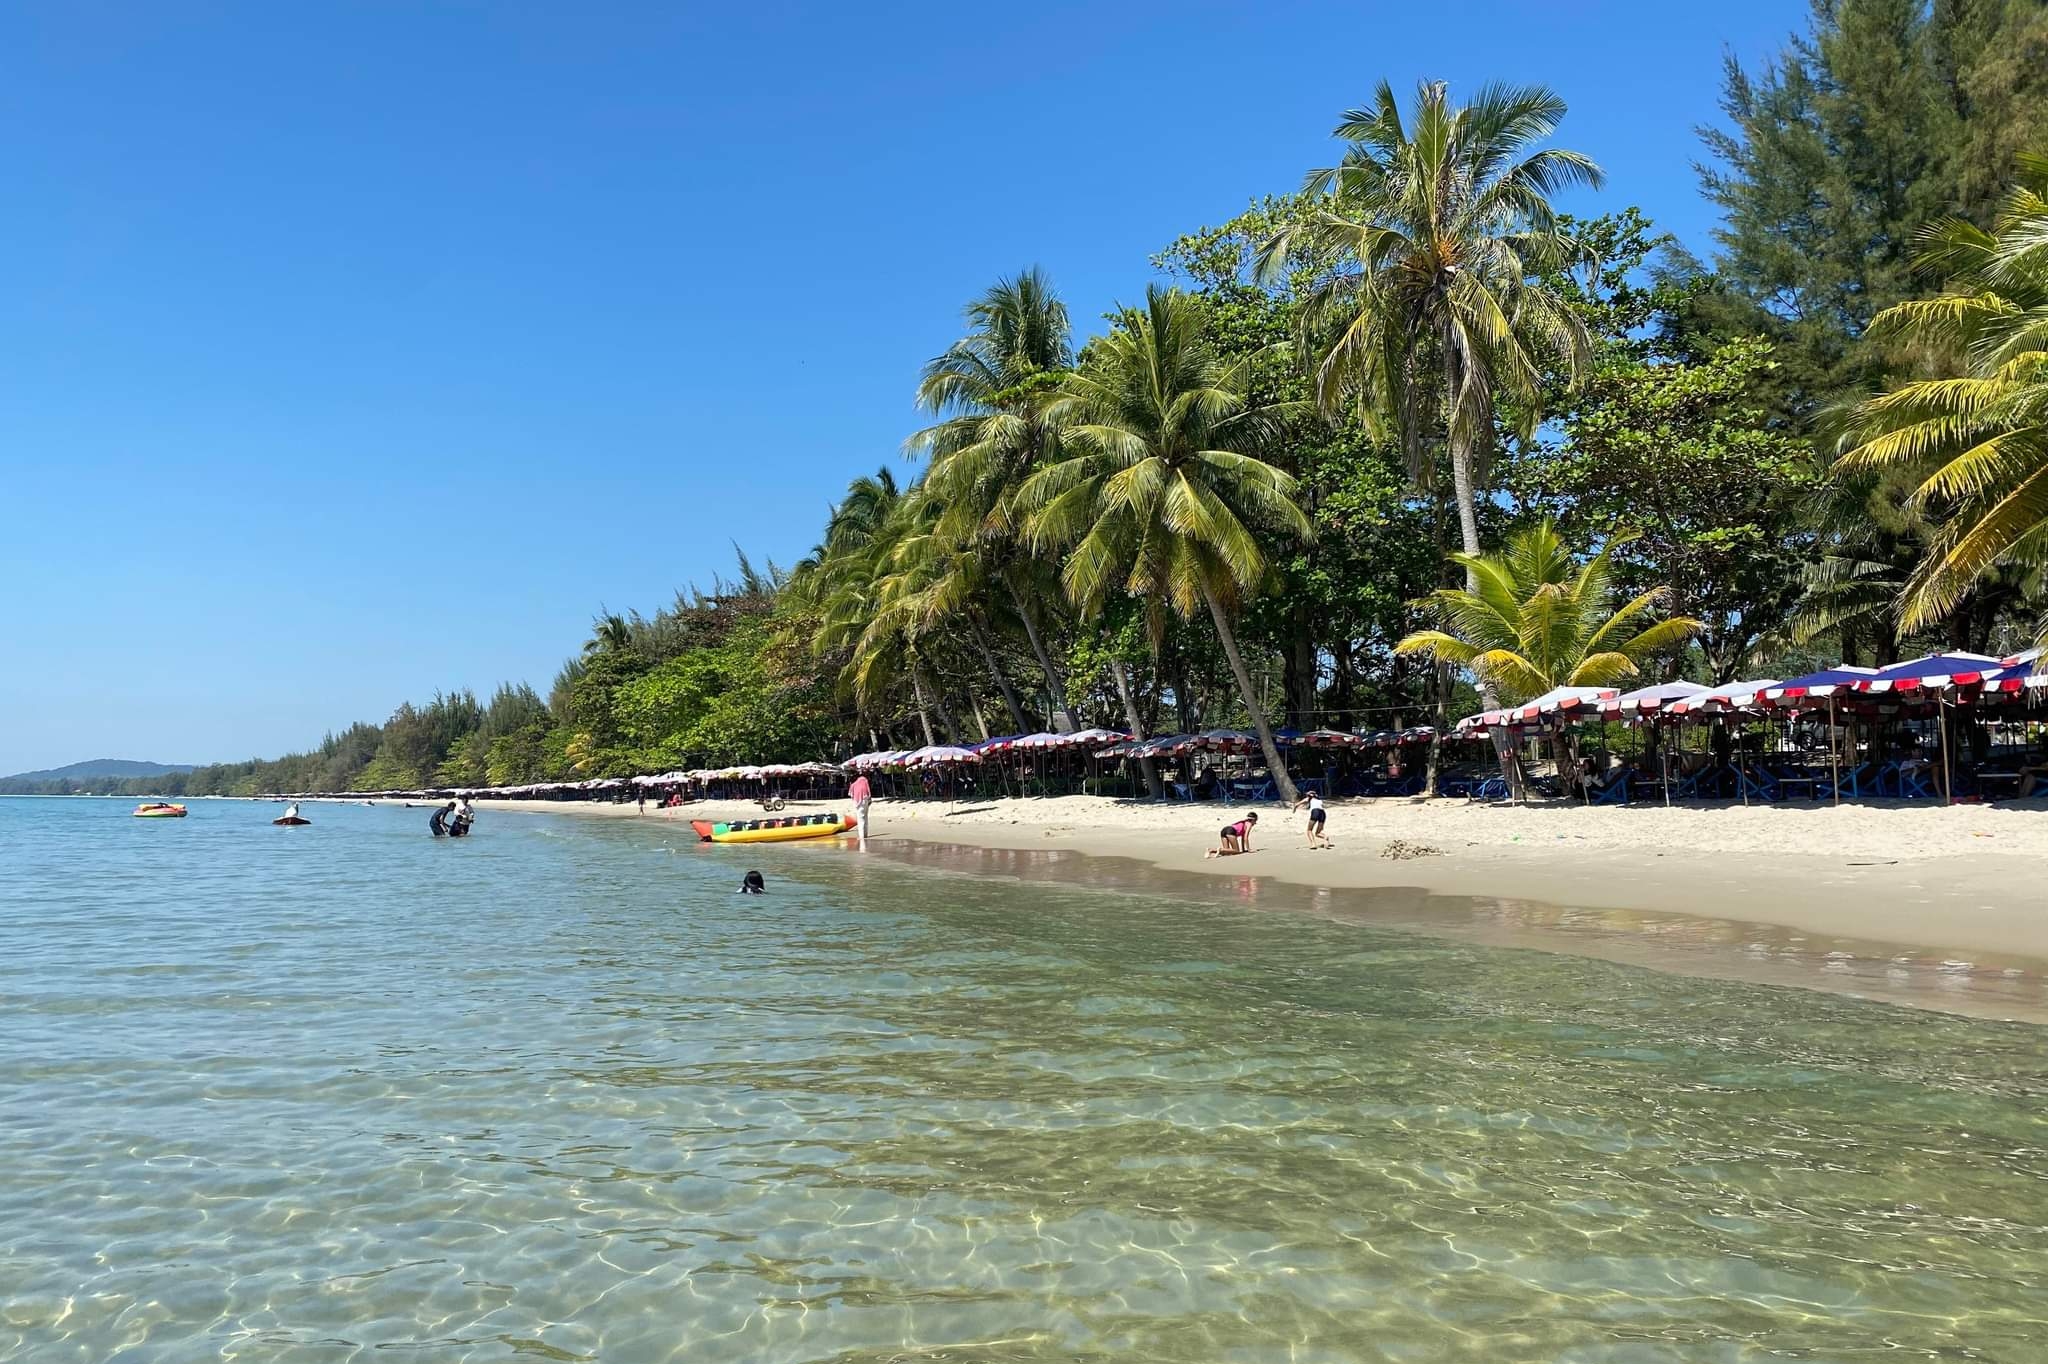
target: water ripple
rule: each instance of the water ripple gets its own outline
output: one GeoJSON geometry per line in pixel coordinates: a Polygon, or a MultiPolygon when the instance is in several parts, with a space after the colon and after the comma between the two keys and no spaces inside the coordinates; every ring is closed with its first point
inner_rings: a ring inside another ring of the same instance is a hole
{"type": "Polygon", "coordinates": [[[469,847],[431,843],[410,812],[323,807],[310,830],[270,830],[266,808],[204,801],[189,820],[155,827],[103,802],[0,802],[0,951],[0,1359],[44,1361],[745,1361],[1360,1360],[1696,1364],[1869,1358],[2033,1362],[2048,1331],[2048,1063],[2042,1032],[1811,995],[1150,896],[968,879],[798,848],[753,850],[772,894],[736,898],[731,849],[657,851],[670,830],[489,815],[469,847]]]}

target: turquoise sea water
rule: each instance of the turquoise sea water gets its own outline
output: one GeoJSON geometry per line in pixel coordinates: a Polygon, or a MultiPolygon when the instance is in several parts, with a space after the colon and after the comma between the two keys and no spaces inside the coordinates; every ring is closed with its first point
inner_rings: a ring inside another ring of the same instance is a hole
{"type": "Polygon", "coordinates": [[[1199,900],[950,876],[830,847],[698,848],[673,826],[486,812],[467,845],[429,840],[423,811],[310,806],[311,829],[270,829],[274,807],[199,801],[186,821],[136,821],[112,801],[0,801],[0,1360],[49,1361],[1293,1361],[1623,1364],[2048,1359],[2048,1033],[1771,987],[1693,980],[1563,956],[1487,949],[1199,900]],[[768,897],[731,893],[747,865],[768,874],[768,897]]]}

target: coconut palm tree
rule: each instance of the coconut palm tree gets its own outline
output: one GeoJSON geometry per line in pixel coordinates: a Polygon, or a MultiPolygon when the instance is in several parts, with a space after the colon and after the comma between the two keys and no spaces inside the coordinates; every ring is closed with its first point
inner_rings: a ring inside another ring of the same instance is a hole
{"type": "Polygon", "coordinates": [[[616,613],[601,613],[594,620],[592,637],[584,643],[582,651],[585,658],[593,658],[606,654],[618,654],[628,652],[634,644],[632,625],[626,618],[616,613]]]}
{"type": "Polygon", "coordinates": [[[963,634],[995,683],[1013,733],[1031,728],[1013,684],[995,649],[996,624],[990,615],[995,594],[983,561],[973,554],[959,552],[936,532],[935,524],[944,518],[944,507],[921,486],[910,496],[915,505],[906,508],[904,529],[890,549],[887,574],[877,588],[883,611],[894,617],[892,628],[903,629],[912,640],[963,634]]]}
{"type": "Polygon", "coordinates": [[[1422,82],[1405,120],[1391,86],[1382,81],[1371,108],[1348,111],[1334,133],[1348,144],[1340,165],[1310,172],[1305,187],[1313,209],[1267,241],[1259,252],[1259,272],[1270,280],[1301,252],[1328,264],[1306,294],[1304,316],[1310,334],[1330,338],[1316,369],[1316,390],[1326,410],[1354,399],[1370,421],[1397,429],[1416,466],[1428,432],[1441,423],[1445,433],[1464,554],[1480,554],[1476,490],[1502,397],[1525,439],[1538,425],[1545,375],[1561,368],[1574,382],[1587,366],[1591,343],[1586,328],[1558,293],[1540,281],[1574,261],[1576,246],[1558,227],[1550,196],[1570,186],[1599,186],[1603,173],[1576,151],[1537,147],[1562,121],[1565,103],[1546,87],[1488,85],[1465,107],[1453,106],[1444,82],[1422,82]]]}
{"type": "Polygon", "coordinates": [[[1907,581],[1900,602],[1901,628],[1910,631],[1950,615],[1978,582],[2004,564],[2033,569],[2048,561],[2048,152],[2021,157],[2019,180],[1987,232],[1955,218],[1934,224],[1923,233],[1921,267],[1948,280],[1950,293],[1895,305],[1873,319],[1870,334],[1923,348],[1944,363],[1942,377],[1909,382],[1864,404],[1850,430],[1838,470],[1906,470],[1920,480],[1909,503],[1940,520],[1929,551],[1907,581]]]}
{"type": "Polygon", "coordinates": [[[1560,686],[1608,686],[1638,675],[1643,661],[1681,646],[1703,627],[1698,621],[1678,616],[1652,622],[1652,613],[1670,596],[1667,587],[1654,588],[1615,609],[1611,603],[1609,557],[1628,537],[1615,537],[1583,564],[1564,547],[1551,523],[1543,522],[1516,535],[1500,555],[1452,554],[1476,586],[1470,589],[1441,589],[1426,599],[1445,628],[1412,633],[1396,644],[1396,655],[1422,655],[1465,668],[1488,680],[1506,702],[1522,701],[1560,686]]]}
{"type": "Polygon", "coordinates": [[[966,308],[969,331],[926,365],[917,392],[918,405],[941,420],[911,436],[906,448],[929,458],[926,485],[945,505],[935,528],[940,543],[980,559],[988,581],[1004,586],[1049,687],[1055,728],[1068,733],[1075,727],[1066,705],[1065,682],[1046,642],[1044,610],[1052,586],[1040,563],[1020,551],[1014,493],[1024,479],[1058,453],[1058,430],[1048,413],[1060,379],[1073,362],[1068,312],[1045,276],[1035,268],[998,282],[966,308]]]}
{"type": "Polygon", "coordinates": [[[1207,333],[1202,302],[1193,295],[1153,286],[1142,309],[1126,309],[1108,334],[1092,343],[1046,414],[1062,427],[1062,457],[1025,479],[1015,494],[1029,547],[1067,551],[1060,578],[1068,596],[1088,617],[1096,614],[1109,594],[1120,590],[1145,601],[1156,641],[1163,632],[1167,608],[1187,619],[1206,607],[1283,799],[1297,798],[1237,643],[1232,619],[1241,603],[1261,589],[1269,568],[1257,531],[1304,541],[1311,533],[1290,476],[1258,456],[1297,414],[1291,407],[1249,405],[1248,373],[1257,355],[1227,361],[1207,333]]]}

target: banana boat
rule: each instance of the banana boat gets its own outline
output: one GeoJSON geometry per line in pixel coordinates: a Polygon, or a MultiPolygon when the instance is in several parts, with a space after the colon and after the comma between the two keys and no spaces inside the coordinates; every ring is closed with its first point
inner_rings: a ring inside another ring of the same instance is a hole
{"type": "Polygon", "coordinates": [[[703,841],[718,843],[763,843],[835,836],[855,828],[855,819],[840,815],[808,815],[766,820],[731,822],[691,821],[691,825],[703,841]]]}

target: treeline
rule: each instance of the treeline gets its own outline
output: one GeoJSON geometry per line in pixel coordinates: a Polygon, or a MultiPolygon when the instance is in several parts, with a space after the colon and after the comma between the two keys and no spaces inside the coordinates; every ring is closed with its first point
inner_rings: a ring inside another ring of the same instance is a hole
{"type": "Polygon", "coordinates": [[[908,470],[854,478],[806,559],[687,592],[654,616],[605,616],[543,696],[506,686],[487,705],[459,692],[328,738],[316,752],[151,783],[169,794],[503,783],[769,761],[1091,723],[1163,733],[1218,726],[1395,728],[1553,682],[1681,671],[1702,680],[1797,672],[1818,658],[1882,664],[1926,647],[2004,651],[2040,634],[2048,544],[2047,163],[2027,150],[2048,146],[2048,7],[2035,0],[1827,0],[1774,62],[1725,71],[1725,124],[1706,133],[1702,189],[1724,214],[1711,262],[1695,259],[1635,208],[1575,219],[1553,209],[1557,193],[1603,180],[1594,159],[1555,143],[1565,105],[1544,87],[1381,89],[1339,121],[1331,164],[1231,220],[1169,243],[1151,263],[1167,283],[1139,292],[1095,336],[1077,337],[1050,278],[1034,269],[1000,281],[968,305],[964,331],[916,376],[928,425],[907,435],[908,470]],[[1630,648],[1604,624],[1618,606],[1630,648]]]}

